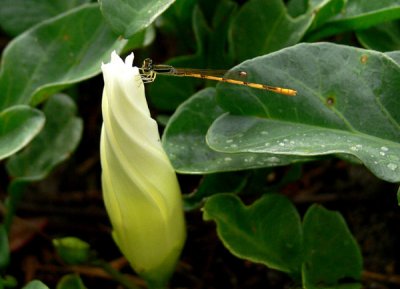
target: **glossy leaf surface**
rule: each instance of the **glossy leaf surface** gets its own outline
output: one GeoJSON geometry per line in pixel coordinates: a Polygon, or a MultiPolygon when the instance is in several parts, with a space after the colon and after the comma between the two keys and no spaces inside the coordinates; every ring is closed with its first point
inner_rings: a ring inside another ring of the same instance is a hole
{"type": "Polygon", "coordinates": [[[253,78],[254,82],[264,82],[263,76],[267,76],[270,84],[293,88],[299,92],[295,98],[243,87],[234,91],[226,84],[219,84],[219,105],[232,113],[221,116],[214,122],[207,135],[208,144],[215,150],[226,153],[261,153],[306,156],[333,154],[346,154],[354,156],[364,163],[375,174],[386,181],[400,182],[400,102],[397,96],[400,83],[400,67],[393,59],[382,53],[344,46],[324,43],[320,44],[303,44],[272,54],[245,62],[234,69],[246,70],[253,78]]]}
{"type": "Polygon", "coordinates": [[[295,156],[287,156],[272,154],[244,153],[233,154],[229,153],[221,153],[213,150],[206,144],[206,134],[213,121],[225,112],[218,106],[214,88],[207,88],[194,95],[180,106],[170,120],[164,132],[163,139],[163,145],[174,167],[178,172],[189,173],[207,173],[227,171],[234,171],[246,169],[284,165],[289,163],[308,160],[307,158],[295,156]]]}

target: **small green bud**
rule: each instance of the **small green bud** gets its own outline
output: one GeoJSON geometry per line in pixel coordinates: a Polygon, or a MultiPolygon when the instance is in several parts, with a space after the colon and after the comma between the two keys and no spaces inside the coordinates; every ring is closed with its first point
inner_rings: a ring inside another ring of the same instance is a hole
{"type": "Polygon", "coordinates": [[[79,239],[75,237],[63,237],[65,238],[53,239],[53,244],[58,254],[63,261],[68,264],[73,265],[84,263],[88,261],[91,255],[90,252],[90,245],[86,242],[79,239]]]}

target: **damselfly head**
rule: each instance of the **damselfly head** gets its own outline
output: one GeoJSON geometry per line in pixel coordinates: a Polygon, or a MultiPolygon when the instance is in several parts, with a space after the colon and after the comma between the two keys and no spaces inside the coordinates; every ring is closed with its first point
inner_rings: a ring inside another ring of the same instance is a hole
{"type": "Polygon", "coordinates": [[[152,59],[148,58],[146,58],[143,62],[141,69],[144,73],[149,72],[153,70],[153,63],[152,59]]]}

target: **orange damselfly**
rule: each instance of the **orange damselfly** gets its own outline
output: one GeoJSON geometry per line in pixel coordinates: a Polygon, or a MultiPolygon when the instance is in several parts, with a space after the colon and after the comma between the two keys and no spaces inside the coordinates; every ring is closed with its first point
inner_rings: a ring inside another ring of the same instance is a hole
{"type": "MultiPolygon", "coordinates": [[[[285,95],[291,96],[295,96],[297,93],[297,91],[292,89],[273,86],[245,81],[231,78],[227,78],[219,75],[223,75],[228,71],[222,70],[208,70],[198,69],[180,68],[176,68],[172,66],[163,64],[153,64],[152,59],[148,58],[144,60],[141,68],[139,68],[140,74],[142,79],[144,83],[149,83],[154,81],[157,74],[170,75],[174,76],[198,78],[217,81],[240,85],[242,85],[253,88],[266,90],[285,95]]],[[[243,71],[239,71],[237,75],[242,78],[247,76],[247,72],[243,71]]]]}

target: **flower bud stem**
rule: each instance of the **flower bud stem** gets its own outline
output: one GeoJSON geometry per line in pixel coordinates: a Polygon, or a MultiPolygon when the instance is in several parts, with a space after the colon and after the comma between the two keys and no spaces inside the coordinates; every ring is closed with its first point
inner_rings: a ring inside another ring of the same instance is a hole
{"type": "Polygon", "coordinates": [[[144,289],[137,285],[130,281],[130,280],[117,270],[113,268],[110,264],[102,260],[96,260],[94,261],[93,262],[93,266],[94,265],[101,268],[106,272],[115,280],[125,287],[127,289],[144,289]]]}

